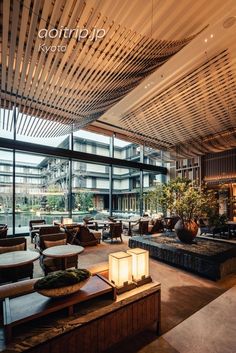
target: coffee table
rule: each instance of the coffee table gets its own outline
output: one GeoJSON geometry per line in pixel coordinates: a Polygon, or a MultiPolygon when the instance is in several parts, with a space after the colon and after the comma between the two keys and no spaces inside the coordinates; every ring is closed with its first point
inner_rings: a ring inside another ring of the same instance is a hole
{"type": "Polygon", "coordinates": [[[84,251],[84,249],[82,246],[74,245],[57,245],[59,246],[54,246],[46,249],[43,251],[43,255],[48,257],[57,258],[62,258],[63,260],[63,269],[66,269],[67,267],[67,258],[73,256],[77,255],[78,257],[78,254],[84,251]]]}
{"type": "Polygon", "coordinates": [[[21,266],[26,264],[31,263],[39,258],[39,256],[40,256],[38,252],[28,250],[24,250],[22,251],[15,251],[1,254],[0,259],[0,269],[4,269],[5,268],[21,266]]]}

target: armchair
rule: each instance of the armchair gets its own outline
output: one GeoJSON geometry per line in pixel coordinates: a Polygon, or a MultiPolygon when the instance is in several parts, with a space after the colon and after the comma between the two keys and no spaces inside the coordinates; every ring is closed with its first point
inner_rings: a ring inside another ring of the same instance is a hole
{"type": "MultiPolygon", "coordinates": [[[[67,243],[67,235],[64,233],[55,233],[57,234],[52,234],[44,235],[40,236],[40,247],[41,253],[46,249],[49,247],[55,246],[66,245],[67,243]]],[[[63,259],[59,258],[53,258],[45,256],[42,253],[40,259],[40,264],[45,274],[46,275],[51,272],[57,271],[63,269],[63,259]]],[[[78,257],[77,255],[75,256],[68,257],[67,264],[67,268],[76,267],[77,269],[78,257]]]]}
{"type": "Polygon", "coordinates": [[[120,238],[121,242],[123,242],[122,238],[122,234],[123,230],[122,227],[122,223],[120,222],[118,223],[111,223],[109,226],[109,227],[108,231],[105,231],[104,230],[102,239],[104,240],[111,239],[111,241],[112,243],[114,238],[115,239],[120,238]]]}
{"type": "Polygon", "coordinates": [[[39,229],[35,229],[34,230],[33,225],[39,225],[46,224],[46,221],[43,219],[39,219],[41,220],[30,220],[29,223],[29,231],[31,239],[31,243],[33,243],[35,239],[36,236],[39,235],[39,229]]]}
{"type": "Polygon", "coordinates": [[[135,233],[135,234],[139,234],[141,236],[148,233],[148,229],[149,221],[147,220],[139,220],[137,223],[132,226],[131,225],[131,230],[132,234],[135,233]]]}
{"type": "Polygon", "coordinates": [[[87,227],[88,226],[80,226],[78,230],[74,239],[74,243],[83,246],[91,246],[96,245],[98,244],[98,240],[94,235],[87,227]]]}
{"type": "Polygon", "coordinates": [[[7,237],[7,234],[8,228],[7,224],[0,224],[0,239],[3,239],[7,237]]]}

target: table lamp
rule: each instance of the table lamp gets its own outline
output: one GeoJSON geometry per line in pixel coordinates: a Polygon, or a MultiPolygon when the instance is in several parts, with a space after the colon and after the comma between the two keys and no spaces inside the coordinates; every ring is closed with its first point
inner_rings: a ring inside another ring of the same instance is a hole
{"type": "Polygon", "coordinates": [[[109,281],[110,281],[116,286],[116,290],[118,294],[122,293],[129,290],[133,289],[137,286],[132,282],[132,256],[125,252],[122,251],[110,254],[109,255],[109,281]]]}
{"type": "Polygon", "coordinates": [[[135,249],[130,249],[126,252],[132,256],[132,279],[134,283],[138,286],[140,286],[147,283],[152,282],[152,280],[149,274],[149,252],[146,250],[139,248],[133,248],[135,249]]]}

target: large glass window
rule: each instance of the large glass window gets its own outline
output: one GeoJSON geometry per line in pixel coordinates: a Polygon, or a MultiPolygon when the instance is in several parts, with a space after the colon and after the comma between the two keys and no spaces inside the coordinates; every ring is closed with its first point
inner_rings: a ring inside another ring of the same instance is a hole
{"type": "Polygon", "coordinates": [[[0,152],[1,157],[0,158],[0,224],[8,224],[8,234],[10,235],[12,234],[13,218],[13,152],[11,151],[1,149],[0,152]]]}
{"type": "Polygon", "coordinates": [[[114,157],[116,158],[134,161],[136,162],[140,162],[140,146],[137,144],[136,144],[126,141],[116,138],[114,138],[114,157]]]}
{"type": "MultiPolygon", "coordinates": [[[[149,208],[145,203],[143,193],[155,186],[155,182],[164,182],[163,177],[137,169],[99,164],[88,163],[83,161],[42,155],[15,151],[15,177],[13,181],[13,158],[14,152],[1,152],[0,177],[1,197],[0,201],[1,223],[7,223],[11,229],[9,234],[27,234],[30,219],[45,219],[47,223],[51,223],[55,220],[60,222],[63,217],[73,217],[74,221],[80,222],[87,214],[99,220],[108,216],[111,211],[116,215],[128,216],[142,213],[149,208]],[[15,198],[14,208],[12,202],[15,198]]],[[[114,141],[114,158],[138,162],[142,161],[144,155],[144,162],[153,165],[163,165],[162,153],[157,151],[115,138],[80,130],[73,134],[73,150],[88,153],[88,159],[90,154],[110,157],[112,149],[110,144],[114,141]]],[[[21,122],[17,120],[16,140],[50,146],[59,147],[63,149],[70,149],[72,139],[68,136],[56,138],[35,138],[24,136],[21,122]]],[[[30,124],[26,118],[21,121],[30,124]]],[[[27,125],[28,131],[31,125],[27,125]]]]}
{"type": "Polygon", "coordinates": [[[72,166],[72,203],[73,221],[81,221],[86,216],[91,216],[97,218],[103,218],[103,216],[109,214],[109,167],[104,165],[96,164],[86,163],[79,161],[73,161],[72,166]]]}
{"type": "Polygon", "coordinates": [[[66,160],[17,152],[16,155],[16,168],[15,201],[15,233],[23,233],[28,231],[28,227],[30,219],[45,219],[47,223],[52,223],[54,219],[60,221],[62,216],[68,217],[68,197],[69,193],[68,186],[68,178],[69,174],[66,160]]]}
{"type": "Polygon", "coordinates": [[[140,210],[141,189],[140,180],[140,171],[137,169],[121,168],[113,167],[113,184],[112,209],[114,214],[119,215],[119,214],[129,216],[133,214],[139,214],[140,210]]]}
{"type": "Polygon", "coordinates": [[[73,148],[76,151],[84,152],[102,156],[107,156],[107,158],[110,154],[110,137],[103,135],[86,131],[82,130],[81,130],[74,132],[73,136],[74,144],[73,148]]]}

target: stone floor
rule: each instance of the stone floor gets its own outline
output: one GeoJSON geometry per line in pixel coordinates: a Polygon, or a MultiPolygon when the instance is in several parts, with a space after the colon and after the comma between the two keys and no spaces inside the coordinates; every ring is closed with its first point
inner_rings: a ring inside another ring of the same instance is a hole
{"type": "MultiPolygon", "coordinates": [[[[121,352],[158,353],[186,353],[184,352],[199,353],[197,339],[204,352],[234,353],[233,339],[231,331],[224,330],[224,323],[228,321],[229,328],[232,322],[230,307],[231,303],[227,301],[227,309],[225,311],[224,298],[230,298],[231,292],[226,291],[236,285],[236,275],[232,275],[216,282],[202,278],[198,276],[157,261],[152,259],[150,261],[150,270],[153,280],[161,282],[162,294],[161,321],[161,337],[156,337],[154,329],[151,328],[134,338],[127,340],[118,346],[113,348],[110,352],[117,353],[121,352]],[[188,327],[189,329],[188,336],[186,335],[188,344],[181,343],[181,339],[176,339],[176,346],[175,343],[175,332],[178,332],[183,341],[188,327]],[[215,350],[218,342],[222,349],[222,335],[224,335],[224,341],[228,346],[227,350],[221,350],[215,350]],[[208,318],[207,325],[209,338],[207,342],[203,342],[207,335],[201,336],[206,324],[206,318],[208,318]],[[208,306],[213,304],[213,308],[217,308],[218,315],[211,318],[210,314],[212,309],[208,306]],[[214,334],[214,343],[210,338],[210,330],[217,330],[218,335],[214,334]],[[205,316],[200,314],[202,309],[206,309],[205,316]],[[221,320],[221,314],[224,315],[224,322],[221,320]],[[192,339],[193,334],[195,338],[194,342],[192,339]],[[220,301],[214,304],[216,299],[220,301]],[[189,324],[185,324],[189,320],[189,324]]],[[[79,254],[79,267],[84,268],[97,264],[107,262],[109,253],[127,249],[128,237],[124,236],[124,242],[117,241],[112,244],[103,242],[96,246],[90,247],[86,247],[83,253],[79,254]]],[[[38,277],[42,275],[42,270],[37,262],[35,266],[34,276],[38,277]]],[[[32,245],[28,240],[28,247],[33,249],[32,245]]],[[[235,305],[231,309],[235,309],[235,305]]]]}

